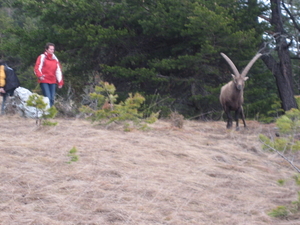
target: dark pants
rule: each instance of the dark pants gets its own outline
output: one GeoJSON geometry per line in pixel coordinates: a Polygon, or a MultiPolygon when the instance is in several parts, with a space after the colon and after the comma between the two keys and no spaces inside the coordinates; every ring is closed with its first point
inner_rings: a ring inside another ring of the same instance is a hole
{"type": "Polygon", "coordinates": [[[44,96],[49,98],[50,103],[50,107],[52,107],[54,103],[56,87],[56,84],[40,83],[40,86],[42,90],[42,92],[44,96]]]}
{"type": "Polygon", "coordinates": [[[6,101],[8,96],[13,96],[14,90],[13,88],[12,90],[10,90],[5,93],[0,94],[3,96],[3,97],[1,109],[1,114],[4,114],[5,112],[6,105],[6,101]]]}

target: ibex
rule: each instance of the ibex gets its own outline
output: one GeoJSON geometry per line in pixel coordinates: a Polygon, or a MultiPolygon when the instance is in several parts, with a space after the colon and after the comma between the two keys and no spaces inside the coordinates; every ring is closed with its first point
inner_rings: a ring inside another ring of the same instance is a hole
{"type": "Polygon", "coordinates": [[[235,111],[236,129],[237,130],[239,130],[239,116],[240,114],[243,121],[244,127],[246,128],[245,118],[242,105],[244,100],[243,97],[243,91],[245,83],[245,82],[248,78],[246,76],[248,72],[257,59],[262,55],[261,53],[257,53],[251,60],[248,64],[244,69],[241,74],[239,72],[233,62],[223,53],[220,53],[227,62],[231,68],[234,74],[232,74],[233,80],[228,83],[221,88],[221,91],[219,99],[222,106],[227,116],[227,129],[228,129],[232,127],[232,120],[231,111],[235,111]]]}

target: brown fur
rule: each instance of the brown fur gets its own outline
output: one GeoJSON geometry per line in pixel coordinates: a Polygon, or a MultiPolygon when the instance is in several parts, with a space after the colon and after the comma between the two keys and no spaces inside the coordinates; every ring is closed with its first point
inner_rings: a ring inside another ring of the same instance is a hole
{"type": "Polygon", "coordinates": [[[232,127],[232,121],[233,119],[231,115],[231,111],[234,111],[235,113],[236,128],[238,131],[239,127],[239,117],[241,114],[241,118],[245,127],[246,127],[245,118],[242,105],[244,100],[243,96],[243,92],[245,84],[245,82],[248,78],[246,76],[251,67],[254,63],[261,55],[260,53],[256,54],[248,64],[245,68],[241,74],[240,74],[235,66],[231,60],[223,53],[221,53],[221,54],[228,63],[232,69],[234,73],[233,75],[232,73],[233,80],[226,84],[221,88],[221,91],[219,99],[222,106],[227,116],[227,127],[228,129],[232,127]]]}

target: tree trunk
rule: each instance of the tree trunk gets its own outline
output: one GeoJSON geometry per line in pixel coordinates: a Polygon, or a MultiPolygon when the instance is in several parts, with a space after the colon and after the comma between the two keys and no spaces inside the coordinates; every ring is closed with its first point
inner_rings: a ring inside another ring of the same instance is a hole
{"type": "Polygon", "coordinates": [[[292,70],[292,66],[290,57],[289,52],[289,46],[286,39],[286,33],[283,27],[281,10],[280,8],[281,0],[270,0],[271,4],[272,16],[271,23],[274,27],[274,33],[275,31],[274,37],[276,41],[276,50],[278,54],[279,62],[277,63],[275,59],[269,54],[262,55],[262,59],[266,65],[272,72],[276,80],[277,87],[284,111],[288,111],[292,108],[298,108],[294,96],[293,81],[292,70]]]}

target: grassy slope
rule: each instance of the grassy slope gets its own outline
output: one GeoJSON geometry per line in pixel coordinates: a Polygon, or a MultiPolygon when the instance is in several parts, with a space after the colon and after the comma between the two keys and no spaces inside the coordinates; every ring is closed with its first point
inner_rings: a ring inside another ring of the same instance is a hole
{"type": "Polygon", "coordinates": [[[36,128],[34,120],[21,118],[17,116],[1,116],[0,155],[0,224],[44,224],[49,225],[64,224],[124,224],[137,225],[162,224],[183,225],[187,224],[204,225],[233,225],[298,224],[297,219],[283,220],[270,218],[266,213],[279,205],[287,205],[292,201],[296,201],[298,188],[292,177],[296,172],[285,162],[275,154],[263,152],[257,138],[257,133],[273,133],[273,128],[269,125],[262,125],[256,122],[248,121],[249,129],[240,131],[226,130],[224,122],[204,122],[186,121],[183,129],[173,129],[168,121],[159,121],[147,132],[139,131],[123,132],[121,128],[107,129],[95,126],[83,120],[72,120],[56,119],[59,123],[56,127],[36,128]],[[79,158],[78,162],[67,163],[70,159],[68,153],[75,145],[79,158]],[[282,187],[277,184],[278,179],[285,179],[286,183],[282,187]]]}

